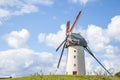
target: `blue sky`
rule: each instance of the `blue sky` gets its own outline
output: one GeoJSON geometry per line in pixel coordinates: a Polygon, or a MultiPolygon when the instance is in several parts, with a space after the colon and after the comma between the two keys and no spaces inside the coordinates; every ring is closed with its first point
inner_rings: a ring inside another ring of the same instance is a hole
{"type": "MultiPolygon", "coordinates": [[[[114,73],[120,70],[118,67],[120,66],[119,62],[120,52],[119,47],[120,49],[120,21],[120,9],[119,5],[120,1],[118,0],[109,0],[111,1],[105,0],[64,0],[60,1],[56,0],[0,0],[0,55],[0,76],[21,76],[33,74],[41,70],[46,74],[50,72],[54,73],[58,60],[60,53],[60,51],[56,53],[55,50],[62,40],[64,39],[65,35],[65,30],[66,26],[65,25],[68,20],[70,20],[72,24],[76,16],[81,9],[82,11],[82,15],[79,20],[76,27],[75,32],[79,32],[85,37],[88,42],[88,44],[97,57],[98,57],[103,64],[114,73]]],[[[101,69],[101,67],[95,61],[91,56],[86,53],[86,67],[87,73],[91,73],[92,75],[92,72],[101,69]]],[[[62,73],[64,74],[65,72],[66,54],[63,57],[62,62],[60,68],[57,72],[58,74],[62,73]]]]}

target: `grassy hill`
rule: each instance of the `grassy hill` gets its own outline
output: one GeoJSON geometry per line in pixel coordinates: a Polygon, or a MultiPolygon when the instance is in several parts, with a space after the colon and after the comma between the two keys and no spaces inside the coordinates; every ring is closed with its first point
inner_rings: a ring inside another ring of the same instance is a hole
{"type": "Polygon", "coordinates": [[[120,80],[120,78],[119,77],[115,77],[114,75],[114,77],[108,76],[100,76],[96,75],[98,76],[93,75],[95,76],[85,75],[79,75],[75,76],[71,75],[39,75],[35,76],[29,76],[17,78],[1,79],[0,80],[120,80]]]}

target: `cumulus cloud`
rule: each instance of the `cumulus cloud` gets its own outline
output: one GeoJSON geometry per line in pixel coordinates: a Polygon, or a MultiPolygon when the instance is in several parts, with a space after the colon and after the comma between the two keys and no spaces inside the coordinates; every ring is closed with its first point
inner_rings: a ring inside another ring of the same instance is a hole
{"type": "Polygon", "coordinates": [[[107,51],[110,51],[110,49],[108,50],[106,49],[111,48],[111,50],[114,49],[110,47],[110,45],[112,41],[116,41],[119,42],[119,39],[120,35],[119,37],[120,31],[120,24],[119,19],[120,21],[120,16],[116,16],[112,18],[110,23],[108,25],[106,29],[103,29],[99,26],[93,25],[88,25],[88,27],[85,31],[84,29],[85,33],[86,36],[85,37],[87,40],[88,38],[89,44],[95,51],[106,51],[107,54],[107,51]]]}
{"type": "Polygon", "coordinates": [[[120,15],[118,16],[116,16],[111,19],[111,23],[108,25],[108,31],[107,29],[108,33],[108,36],[115,39],[115,40],[120,41],[120,34],[119,36],[120,32],[120,15]]]}
{"type": "MultiPolygon", "coordinates": [[[[120,64],[117,64],[120,62],[118,62],[120,59],[118,58],[120,55],[119,45],[112,45],[116,40],[116,43],[120,44],[119,43],[119,36],[120,38],[119,33],[120,35],[119,31],[120,33],[119,27],[120,29],[120,21],[119,23],[120,17],[118,16],[116,16],[112,18],[110,23],[108,25],[106,29],[104,29],[98,26],[94,25],[88,25],[88,28],[86,30],[86,37],[89,41],[89,46],[92,48],[93,52],[97,53],[102,57],[98,57],[102,59],[102,62],[108,70],[109,70],[113,69],[112,73],[113,71],[114,73],[118,71],[120,71],[120,69],[118,68],[120,65],[120,64]],[[114,66],[115,65],[117,66],[114,66]]],[[[99,66],[97,67],[95,68],[98,69],[101,67],[99,66]]]]}
{"type": "Polygon", "coordinates": [[[120,53],[119,47],[114,46],[110,45],[109,44],[106,48],[106,54],[104,54],[105,58],[107,58],[107,59],[103,61],[105,62],[103,62],[108,69],[111,69],[112,68],[114,72],[116,72],[120,71],[119,66],[120,66],[119,62],[120,58],[119,60],[120,56],[119,52],[120,53]]]}
{"type": "MultiPolygon", "coordinates": [[[[43,52],[37,52],[30,49],[21,48],[19,49],[12,49],[4,51],[0,51],[0,75],[3,76],[19,76],[32,75],[37,72],[41,74],[41,70],[44,74],[49,74],[51,71],[51,73],[55,73],[56,69],[56,65],[58,61],[58,57],[57,56],[52,54],[53,53],[43,52]]],[[[61,63],[62,64],[64,64],[65,65],[64,56],[61,63]]],[[[65,66],[64,66],[60,69],[64,70],[63,67],[65,68],[65,66]]],[[[60,70],[59,72],[61,72],[60,70]]]]}
{"type": "Polygon", "coordinates": [[[12,16],[16,16],[25,14],[29,14],[34,12],[38,12],[39,10],[39,6],[38,8],[37,4],[48,6],[48,5],[52,5],[54,3],[53,0],[6,0],[8,1],[4,0],[0,0],[0,24],[2,24],[5,20],[6,22],[5,18],[7,17],[8,18],[12,16]]]}
{"type": "Polygon", "coordinates": [[[109,39],[105,33],[106,33],[106,31],[100,27],[95,25],[88,25],[88,27],[86,31],[86,37],[89,41],[89,45],[93,47],[95,51],[99,51],[104,50],[104,46],[105,47],[107,43],[109,43],[110,40],[109,39]]]}
{"type": "Polygon", "coordinates": [[[60,31],[59,31],[56,33],[52,33],[48,34],[48,35],[44,33],[40,33],[38,37],[39,41],[39,42],[43,42],[47,44],[46,45],[56,48],[65,38],[65,34],[66,28],[65,30],[66,26],[67,25],[63,24],[60,26],[60,31]]]}
{"type": "Polygon", "coordinates": [[[29,34],[28,30],[24,29],[20,30],[22,31],[13,31],[8,34],[5,35],[4,38],[7,42],[9,46],[13,47],[14,48],[18,48],[23,47],[25,43],[28,39],[29,38],[29,34]]]}

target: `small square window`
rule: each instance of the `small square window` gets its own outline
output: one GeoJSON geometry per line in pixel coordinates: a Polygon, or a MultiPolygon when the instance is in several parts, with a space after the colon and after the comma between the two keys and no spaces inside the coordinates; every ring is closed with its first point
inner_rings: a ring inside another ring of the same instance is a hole
{"type": "Polygon", "coordinates": [[[73,51],[76,52],[76,50],[73,51]]]}
{"type": "Polygon", "coordinates": [[[76,58],[75,54],[74,56],[74,60],[76,58]]]}
{"type": "Polygon", "coordinates": [[[73,65],[76,66],[76,64],[73,65]]]}

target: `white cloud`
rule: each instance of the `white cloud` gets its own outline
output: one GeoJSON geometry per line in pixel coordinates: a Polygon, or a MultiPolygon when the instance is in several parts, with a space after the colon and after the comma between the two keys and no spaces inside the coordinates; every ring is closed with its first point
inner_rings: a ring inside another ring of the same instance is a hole
{"type": "Polygon", "coordinates": [[[0,6],[10,6],[11,7],[16,6],[16,7],[20,6],[24,4],[37,4],[48,5],[52,5],[54,3],[53,0],[6,0],[8,1],[4,0],[0,0],[0,6]]]}
{"type": "Polygon", "coordinates": [[[104,60],[103,62],[106,68],[113,74],[115,74],[115,73],[120,71],[119,66],[120,66],[119,62],[120,58],[119,60],[120,55],[116,56],[115,57],[108,60],[104,60]]]}
{"type": "Polygon", "coordinates": [[[94,1],[92,0],[68,0],[71,2],[76,3],[80,3],[82,5],[83,4],[84,5],[91,1],[94,1]]]}
{"type": "Polygon", "coordinates": [[[55,48],[59,46],[58,45],[65,39],[65,32],[66,28],[65,30],[66,25],[62,24],[60,28],[61,28],[60,31],[59,31],[56,33],[51,33],[47,35],[43,33],[40,33],[38,37],[40,43],[42,41],[47,44],[47,45],[55,48]],[[46,36],[45,37],[45,35],[46,35],[46,36]],[[44,40],[43,41],[43,39],[44,39],[44,40]]]}
{"type": "Polygon", "coordinates": [[[6,0],[8,1],[4,0],[0,0],[0,6],[5,6],[3,7],[7,6],[14,7],[12,6],[17,6],[18,4],[22,4],[21,1],[17,0],[6,0]]]}
{"type": "Polygon", "coordinates": [[[54,3],[53,0],[0,0],[0,8],[1,6],[0,11],[0,24],[4,24],[2,23],[7,20],[5,20],[6,16],[8,18],[12,16],[16,16],[26,14],[35,13],[33,12],[38,12],[39,11],[39,7],[38,4],[48,6],[48,5],[52,5],[54,3]]]}
{"type": "Polygon", "coordinates": [[[0,7],[0,25],[4,23],[8,18],[10,16],[10,12],[6,9],[1,9],[0,7]]]}
{"type": "Polygon", "coordinates": [[[120,51],[119,48],[115,46],[108,45],[106,48],[106,54],[104,54],[105,58],[107,58],[107,59],[103,61],[105,62],[103,62],[109,70],[110,69],[112,68],[113,70],[113,72],[117,72],[120,71],[119,67],[120,65],[119,63],[120,59],[119,60],[120,56],[120,53],[119,55],[120,51]]]}
{"type": "Polygon", "coordinates": [[[93,65],[94,59],[90,56],[91,57],[86,57],[85,60],[86,71],[86,75],[87,74],[91,73],[94,67],[93,65]]]}
{"type": "MultiPolygon", "coordinates": [[[[119,49],[119,45],[113,45],[111,44],[113,44],[115,40],[119,42],[116,42],[119,44],[120,38],[119,39],[120,35],[119,34],[120,30],[119,28],[120,24],[119,19],[120,21],[120,16],[116,16],[112,18],[110,23],[109,23],[107,28],[105,29],[102,28],[98,26],[93,25],[89,25],[86,31],[87,34],[85,35],[88,37],[85,37],[89,40],[89,44],[93,51],[93,52],[100,53],[98,54],[102,56],[99,58],[105,58],[103,59],[102,60],[103,65],[105,65],[105,67],[109,70],[113,69],[112,73],[113,71],[114,73],[118,71],[120,71],[120,69],[118,68],[120,65],[119,63],[118,65],[120,58],[119,60],[120,54],[119,56],[120,51],[119,49]],[[114,66],[115,65],[117,66],[114,66]]],[[[97,67],[95,68],[98,69],[101,67],[99,66],[97,67]]]]}
{"type": "Polygon", "coordinates": [[[105,49],[106,53],[108,51],[106,51],[108,47],[111,43],[112,41],[117,40],[119,43],[120,34],[119,36],[120,32],[120,27],[119,29],[120,24],[119,19],[120,21],[120,16],[116,16],[112,18],[110,23],[109,23],[107,28],[105,29],[102,28],[98,26],[94,25],[88,25],[88,28],[86,30],[82,30],[85,31],[85,36],[86,34],[85,38],[90,42],[88,42],[89,44],[92,48],[93,49],[96,51],[104,51],[105,49]]]}
{"type": "MultiPolygon", "coordinates": [[[[109,70],[113,69],[112,73],[113,71],[114,73],[118,71],[120,71],[120,69],[118,68],[120,65],[119,63],[118,65],[120,58],[119,60],[120,54],[119,56],[120,51],[119,49],[119,45],[113,45],[112,46],[114,40],[117,40],[119,43],[119,36],[120,38],[119,33],[120,35],[119,31],[120,32],[119,28],[120,24],[119,20],[120,18],[119,16],[116,16],[112,18],[111,21],[106,29],[104,29],[100,27],[93,25],[89,25],[86,31],[87,32],[86,36],[87,34],[87,39],[89,40],[89,44],[93,51],[93,52],[95,51],[96,53],[100,53],[98,54],[102,56],[99,58],[105,58],[103,59],[102,60],[103,65],[105,65],[105,67],[109,70]],[[112,41],[112,44],[111,43],[112,41]],[[114,66],[115,65],[117,66],[114,66]]],[[[99,66],[97,67],[95,68],[98,69],[101,67],[99,66]]]]}
{"type": "Polygon", "coordinates": [[[114,46],[110,45],[109,45],[105,47],[106,52],[105,57],[109,58],[110,59],[116,57],[117,54],[119,57],[119,52],[120,52],[118,48],[114,46]]]}
{"type": "Polygon", "coordinates": [[[0,9],[0,18],[9,16],[9,14],[10,14],[8,10],[2,9],[0,9]]]}
{"type": "Polygon", "coordinates": [[[28,39],[29,37],[29,32],[25,29],[20,30],[22,31],[13,31],[8,34],[4,36],[4,39],[7,41],[8,45],[14,48],[18,48],[23,47],[25,43],[28,39]]]}
{"type": "Polygon", "coordinates": [[[106,33],[105,30],[104,30],[100,27],[93,25],[88,25],[88,29],[87,27],[86,33],[87,37],[86,37],[89,41],[89,45],[92,46],[95,51],[99,51],[104,50],[104,46],[105,47],[108,42],[109,44],[109,39],[106,34],[103,33],[106,33]]]}
{"type": "Polygon", "coordinates": [[[48,5],[52,5],[54,3],[53,0],[25,0],[29,3],[36,4],[40,3],[38,4],[48,5]]]}
{"type": "Polygon", "coordinates": [[[112,38],[116,39],[116,40],[120,41],[120,15],[118,16],[116,16],[111,19],[111,22],[108,26],[108,35],[112,38]]]}
{"type": "Polygon", "coordinates": [[[45,38],[45,34],[44,33],[40,33],[38,37],[38,39],[40,43],[43,42],[44,42],[45,38]]]}
{"type": "Polygon", "coordinates": [[[17,11],[14,12],[13,15],[21,15],[27,13],[37,12],[38,10],[38,9],[36,6],[32,5],[23,5],[25,6],[21,7],[21,10],[17,11]]]}
{"type": "MultiPolygon", "coordinates": [[[[51,71],[51,73],[55,73],[56,69],[56,65],[58,61],[58,57],[57,56],[52,54],[53,53],[43,52],[36,52],[32,50],[23,48],[19,49],[13,49],[5,51],[0,51],[0,75],[3,76],[12,76],[10,75],[18,76],[22,76],[29,75],[33,74],[37,72],[40,73],[42,73],[39,71],[43,70],[41,71],[45,74],[49,74],[51,71]]],[[[65,65],[64,56],[63,57],[61,64],[61,65],[63,64],[65,65]]],[[[60,69],[65,70],[62,68],[66,68],[64,66],[60,69]]],[[[60,70],[59,72],[61,72],[60,70]]]]}

